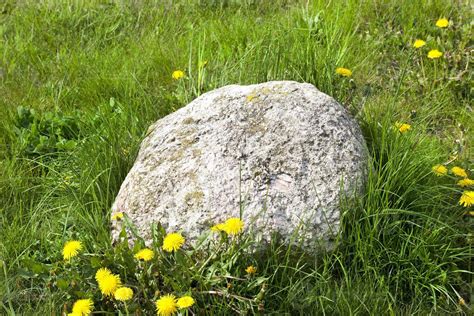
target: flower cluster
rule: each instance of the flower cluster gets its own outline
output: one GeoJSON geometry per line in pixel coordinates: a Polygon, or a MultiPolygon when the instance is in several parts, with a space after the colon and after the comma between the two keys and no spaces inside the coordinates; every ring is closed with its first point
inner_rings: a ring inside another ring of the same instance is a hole
{"type": "Polygon", "coordinates": [[[121,283],[120,276],[114,274],[107,268],[100,268],[96,273],[95,278],[98,284],[99,288],[101,292],[104,296],[109,296],[109,297],[113,296],[116,290],[120,287],[121,287],[121,283]]]}
{"type": "Polygon", "coordinates": [[[178,309],[182,310],[191,307],[195,303],[194,299],[190,296],[185,296],[178,298],[170,293],[166,295],[162,296],[155,302],[157,314],[159,316],[170,316],[176,313],[178,309]]]}
{"type": "MultiPolygon", "coordinates": [[[[130,300],[134,297],[134,292],[131,287],[123,286],[122,281],[119,275],[113,273],[108,267],[100,267],[95,274],[95,279],[101,294],[105,299],[110,300],[114,299],[118,302],[123,302],[126,308],[126,302],[130,300]]],[[[179,310],[187,309],[196,303],[191,296],[185,296],[177,298],[173,295],[165,295],[155,302],[158,315],[173,315],[179,310]]],[[[163,237],[163,244],[162,249],[166,252],[175,252],[179,250],[185,242],[185,238],[179,233],[170,233],[163,237]]],[[[74,316],[82,316],[91,314],[94,306],[94,304],[91,298],[77,300],[73,305],[72,312],[67,315],[74,316]]],[[[62,251],[64,260],[69,260],[78,255],[83,246],[81,242],[76,240],[72,240],[65,243],[62,251]]],[[[147,248],[143,248],[134,254],[134,258],[139,261],[147,262],[153,260],[155,256],[155,252],[151,249],[147,248]]],[[[123,217],[123,213],[114,213],[114,220],[119,220],[123,217]]],[[[233,231],[237,230],[234,226],[233,231]]]]}
{"type": "Polygon", "coordinates": [[[224,232],[229,235],[236,235],[240,233],[243,230],[244,226],[244,222],[239,218],[230,218],[223,223],[217,224],[211,227],[211,230],[215,232],[224,232]]]}
{"type": "MultiPolygon", "coordinates": [[[[456,177],[461,178],[457,181],[457,185],[463,188],[470,187],[474,187],[474,180],[470,179],[468,174],[466,170],[458,166],[455,166],[450,169],[451,174],[456,177]]],[[[463,191],[463,192],[459,200],[459,204],[465,207],[469,207],[474,205],[474,191],[463,191]]],[[[439,164],[432,167],[432,172],[437,176],[444,176],[448,175],[448,168],[443,165],[439,164]]]]}
{"type": "MultiPolygon", "coordinates": [[[[430,59],[437,59],[443,56],[443,53],[437,49],[432,49],[427,53],[427,57],[430,59]]],[[[446,18],[442,18],[438,20],[437,19],[436,26],[440,28],[445,28],[449,26],[449,22],[446,18]]],[[[413,48],[419,49],[425,46],[427,42],[421,39],[416,39],[413,44],[413,48]]]]}

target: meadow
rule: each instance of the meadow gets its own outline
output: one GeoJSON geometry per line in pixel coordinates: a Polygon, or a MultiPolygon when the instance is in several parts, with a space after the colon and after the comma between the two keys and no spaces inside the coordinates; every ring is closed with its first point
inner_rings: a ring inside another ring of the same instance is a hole
{"type": "Polygon", "coordinates": [[[470,1],[422,1],[400,0],[372,1],[208,0],[170,1],[2,1],[0,8],[0,315],[87,315],[91,309],[94,315],[156,315],[157,301],[163,299],[157,314],[208,315],[260,314],[279,315],[468,315],[473,313],[474,220],[473,89],[472,60],[473,16],[470,1]],[[351,201],[342,201],[342,226],[335,251],[312,253],[274,241],[265,252],[250,252],[255,242],[252,234],[231,230],[210,234],[201,245],[177,244],[168,247],[162,242],[167,233],[156,223],[152,226],[154,241],[150,253],[136,254],[145,245],[139,240],[131,250],[126,242],[111,246],[110,220],[128,220],[111,215],[110,207],[151,123],[183,106],[201,94],[224,85],[258,83],[272,80],[292,80],[311,83],[343,104],[359,122],[370,151],[370,170],[365,194],[351,201]],[[113,293],[117,281],[134,292],[113,293]],[[70,249],[63,249],[67,241],[80,241],[70,249]],[[179,306],[174,298],[192,298],[179,306]],[[98,277],[99,268],[110,269],[98,277]]]}

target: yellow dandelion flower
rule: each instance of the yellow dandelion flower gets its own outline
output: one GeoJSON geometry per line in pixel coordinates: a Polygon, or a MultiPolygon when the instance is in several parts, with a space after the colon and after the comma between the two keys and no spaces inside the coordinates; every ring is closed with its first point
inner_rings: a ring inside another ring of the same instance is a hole
{"type": "Polygon", "coordinates": [[[177,303],[176,298],[174,295],[168,294],[170,295],[165,295],[160,297],[156,302],[156,307],[157,315],[160,316],[170,316],[177,312],[177,303]]]}
{"type": "Polygon", "coordinates": [[[68,313],[67,316],[83,316],[81,314],[70,312],[72,313],[68,313]]]}
{"type": "Polygon", "coordinates": [[[185,241],[184,237],[179,233],[171,233],[164,237],[162,249],[166,251],[171,252],[176,251],[181,248],[185,241]]]}
{"type": "Polygon", "coordinates": [[[224,231],[224,226],[226,226],[222,223],[218,224],[217,224],[211,227],[211,231],[216,232],[224,231]]]}
{"type": "Polygon", "coordinates": [[[96,272],[95,277],[95,278],[98,283],[102,282],[103,279],[107,276],[112,275],[112,272],[107,268],[101,268],[96,272]]]}
{"type": "Polygon", "coordinates": [[[451,172],[455,175],[460,177],[467,178],[468,176],[465,170],[462,168],[455,166],[456,167],[451,168],[451,172]]]}
{"type": "Polygon", "coordinates": [[[432,171],[438,176],[443,176],[447,174],[447,168],[443,165],[442,165],[439,164],[432,167],[432,171]]]}
{"type": "Polygon", "coordinates": [[[474,191],[464,191],[459,201],[459,204],[465,207],[469,207],[474,204],[474,191]]]}
{"type": "Polygon", "coordinates": [[[352,75],[352,71],[349,69],[341,67],[337,67],[335,73],[345,77],[351,77],[352,75]]]}
{"type": "Polygon", "coordinates": [[[77,315],[86,316],[91,314],[93,307],[93,301],[90,299],[80,299],[75,302],[72,309],[72,313],[73,315],[77,315]]]}
{"type": "Polygon", "coordinates": [[[194,306],[195,300],[190,296],[184,296],[180,298],[179,298],[176,304],[177,304],[178,308],[183,309],[191,307],[193,304],[194,306]]]}
{"type": "Polygon", "coordinates": [[[185,75],[183,71],[179,70],[175,70],[172,74],[172,78],[175,80],[178,80],[184,77],[185,75]]]}
{"type": "Polygon", "coordinates": [[[426,45],[426,42],[424,40],[418,39],[416,40],[415,41],[413,45],[413,47],[418,48],[420,48],[426,45]]]}
{"type": "Polygon", "coordinates": [[[118,212],[116,213],[111,216],[111,220],[119,221],[119,220],[123,219],[124,215],[123,212],[118,212]]]}
{"type": "Polygon", "coordinates": [[[114,294],[115,299],[121,301],[126,301],[132,299],[133,295],[133,291],[131,288],[125,287],[121,287],[117,289],[114,294]]]}
{"type": "Polygon", "coordinates": [[[400,133],[405,133],[411,129],[411,125],[410,124],[402,123],[397,122],[396,124],[395,122],[395,125],[398,129],[400,133]]]}
{"type": "Polygon", "coordinates": [[[474,180],[467,178],[460,180],[457,182],[457,186],[458,185],[462,187],[474,186],[474,180]]]}
{"type": "Polygon", "coordinates": [[[234,235],[239,233],[243,230],[244,224],[244,223],[241,219],[237,218],[229,218],[224,224],[223,229],[226,233],[230,235],[234,235]]]}
{"type": "Polygon", "coordinates": [[[257,268],[252,265],[251,265],[249,266],[245,269],[245,270],[247,274],[251,275],[256,273],[257,269],[257,268]]]}
{"type": "Polygon", "coordinates": [[[77,256],[78,252],[83,248],[82,243],[79,241],[73,240],[65,243],[64,247],[62,252],[64,260],[68,260],[72,258],[73,257],[77,256]]]}
{"type": "Polygon", "coordinates": [[[154,252],[150,249],[146,248],[141,250],[133,256],[136,258],[134,259],[146,261],[150,261],[154,256],[154,252]]]}
{"type": "Polygon", "coordinates": [[[95,277],[98,283],[101,293],[106,296],[112,296],[118,287],[119,288],[121,285],[121,281],[119,276],[117,275],[112,274],[107,268],[101,268],[96,272],[96,276],[95,277]]]}
{"type": "Polygon", "coordinates": [[[440,18],[442,19],[438,19],[436,23],[436,26],[440,28],[444,28],[448,27],[449,23],[449,21],[445,18],[440,18]]]}
{"type": "Polygon", "coordinates": [[[432,50],[431,49],[428,53],[427,57],[431,59],[435,59],[440,58],[443,54],[443,53],[436,49],[432,50]]]}

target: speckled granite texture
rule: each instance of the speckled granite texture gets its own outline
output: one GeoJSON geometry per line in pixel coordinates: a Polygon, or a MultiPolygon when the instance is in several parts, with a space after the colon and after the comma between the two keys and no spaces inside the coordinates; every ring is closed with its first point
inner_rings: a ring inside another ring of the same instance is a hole
{"type": "MultiPolygon", "coordinates": [[[[359,127],[343,107],[332,98],[316,89],[313,85],[288,81],[275,81],[249,86],[230,85],[204,94],[183,108],[161,119],[151,126],[147,137],[143,140],[138,157],[122,185],[113,207],[113,212],[122,211],[127,214],[145,238],[150,238],[150,225],[153,221],[160,222],[168,232],[181,231],[191,242],[214,224],[239,215],[241,200],[246,227],[254,229],[264,240],[268,240],[272,232],[278,232],[286,240],[295,232],[305,241],[303,245],[310,245],[316,240],[330,241],[338,231],[340,220],[339,203],[341,194],[352,195],[362,189],[365,182],[368,155],[365,142],[359,127]]],[[[113,237],[117,238],[119,230],[116,225],[112,229],[113,237]]]]}

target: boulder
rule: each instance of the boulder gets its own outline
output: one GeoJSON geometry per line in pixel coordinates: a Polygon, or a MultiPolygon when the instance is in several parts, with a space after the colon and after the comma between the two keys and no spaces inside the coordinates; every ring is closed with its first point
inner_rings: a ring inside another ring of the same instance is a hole
{"type": "MultiPolygon", "coordinates": [[[[247,226],[267,241],[274,232],[287,241],[296,234],[304,241],[303,246],[310,246],[316,241],[329,241],[338,233],[340,222],[340,200],[342,195],[351,196],[360,192],[366,180],[368,154],[363,136],[357,123],[339,103],[310,84],[287,81],[274,81],[248,86],[230,85],[205,93],[186,106],[159,120],[151,126],[142,144],[137,158],[121,187],[112,208],[113,212],[123,211],[137,227],[142,236],[149,240],[151,222],[159,222],[169,232],[181,231],[188,241],[193,241],[212,226],[231,217],[242,217],[247,226]]],[[[115,240],[119,234],[119,224],[114,223],[112,233],[115,240]]]]}

